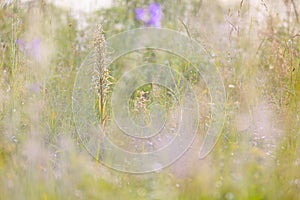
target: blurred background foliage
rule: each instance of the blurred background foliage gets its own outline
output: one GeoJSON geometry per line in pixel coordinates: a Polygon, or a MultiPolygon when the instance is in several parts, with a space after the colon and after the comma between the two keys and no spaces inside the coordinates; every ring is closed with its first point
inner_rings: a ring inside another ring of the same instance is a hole
{"type": "MultiPolygon", "coordinates": [[[[77,70],[92,47],[95,28],[100,22],[103,26],[104,33],[107,38],[117,33],[135,28],[143,27],[142,23],[135,18],[134,8],[143,7],[154,1],[146,0],[114,0],[111,7],[100,9],[92,13],[76,13],[41,0],[23,2],[17,1],[2,5],[0,9],[0,139],[0,199],[189,199],[299,199],[300,183],[300,61],[300,49],[299,0],[261,1],[216,1],[194,0],[155,1],[161,5],[163,14],[162,27],[178,30],[200,42],[212,56],[224,82],[227,94],[227,117],[221,138],[215,148],[208,157],[203,160],[197,158],[198,149],[207,128],[204,115],[198,136],[191,149],[173,165],[156,173],[141,175],[126,174],[111,170],[93,160],[87,153],[77,137],[72,118],[72,89],[77,70]],[[40,57],[34,57],[36,47],[40,57]],[[22,46],[17,42],[23,40],[22,46]]],[[[175,60],[178,70],[185,64],[175,60]]],[[[116,77],[121,73],[114,71],[116,77]]]]}

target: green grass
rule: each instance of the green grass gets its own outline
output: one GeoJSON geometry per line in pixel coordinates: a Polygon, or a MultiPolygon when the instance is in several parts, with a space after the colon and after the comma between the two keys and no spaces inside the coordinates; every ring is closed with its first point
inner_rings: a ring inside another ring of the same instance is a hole
{"type": "MultiPolygon", "coordinates": [[[[173,55],[155,51],[157,61],[161,62],[166,61],[193,84],[199,100],[201,118],[197,137],[191,149],[180,159],[172,165],[156,173],[137,175],[122,173],[108,168],[92,159],[81,144],[76,132],[72,114],[72,91],[77,70],[92,47],[94,30],[99,21],[103,25],[106,38],[119,32],[143,26],[134,19],[134,8],[145,4],[137,1],[124,2],[116,1],[116,7],[98,11],[87,17],[88,26],[83,30],[76,29],[77,23],[68,12],[54,6],[40,3],[28,8],[18,3],[0,9],[0,143],[0,199],[171,199],[189,200],[210,199],[300,199],[300,115],[300,25],[297,21],[292,2],[283,3],[279,8],[274,4],[258,5],[259,12],[266,14],[261,20],[255,12],[254,6],[245,1],[227,7],[215,2],[203,1],[202,5],[192,1],[188,3],[181,1],[160,2],[163,6],[164,17],[162,22],[163,26],[189,34],[204,45],[209,52],[217,55],[214,60],[224,82],[227,94],[226,108],[227,112],[226,120],[222,134],[214,150],[203,161],[197,158],[200,144],[210,121],[206,87],[200,77],[190,70],[188,63],[173,55]],[[37,61],[27,52],[21,50],[17,43],[19,37],[30,43],[36,38],[40,38],[41,59],[37,61]],[[183,16],[185,26],[178,20],[183,16]]],[[[152,53],[141,51],[121,57],[109,70],[112,76],[117,80],[124,71],[118,69],[117,65],[123,65],[124,70],[152,59],[152,53]]],[[[150,95],[149,99],[163,104],[164,96],[167,90],[161,89],[157,99],[150,95]]],[[[154,95],[154,91],[150,84],[139,89],[154,95]]],[[[139,99],[138,90],[132,97],[131,107],[139,99]]],[[[177,106],[169,95],[168,106],[177,106]]],[[[107,113],[111,111],[108,102],[107,113]]],[[[295,0],[297,6],[300,2],[295,0]]]]}

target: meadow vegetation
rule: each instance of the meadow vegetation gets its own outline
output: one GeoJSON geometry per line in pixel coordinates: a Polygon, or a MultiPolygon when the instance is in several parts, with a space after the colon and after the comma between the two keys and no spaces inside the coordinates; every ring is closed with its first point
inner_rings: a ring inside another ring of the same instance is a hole
{"type": "MultiPolygon", "coordinates": [[[[209,92],[200,76],[195,73],[188,62],[165,52],[143,50],[126,55],[115,62],[108,70],[104,79],[106,86],[101,93],[106,97],[98,104],[102,122],[113,117],[110,108],[109,99],[115,83],[125,71],[138,64],[155,61],[167,63],[192,83],[199,101],[201,118],[196,140],[190,150],[174,164],[158,172],[140,175],[128,174],[109,169],[94,159],[86,152],[77,135],[72,113],[72,93],[77,71],[86,56],[94,46],[95,30],[98,25],[102,24],[105,39],[123,31],[146,26],[136,18],[134,9],[150,4],[148,0],[136,1],[115,0],[112,7],[87,14],[81,13],[80,20],[73,18],[75,14],[46,2],[21,3],[18,1],[0,8],[0,174],[0,199],[173,199],[187,200],[210,199],[300,199],[300,35],[300,0],[260,1],[242,0],[238,2],[225,4],[217,1],[198,1],[194,0],[156,1],[162,8],[161,27],[177,30],[196,40],[203,45],[213,58],[223,80],[227,95],[226,110],[226,119],[221,137],[213,151],[203,160],[198,160],[198,151],[209,124],[209,92]]],[[[133,113],[139,114],[147,111],[148,106],[155,101],[172,110],[178,103],[168,91],[151,85],[145,85],[133,94],[129,104],[133,113]]],[[[147,123],[147,119],[141,123],[147,123]]]]}

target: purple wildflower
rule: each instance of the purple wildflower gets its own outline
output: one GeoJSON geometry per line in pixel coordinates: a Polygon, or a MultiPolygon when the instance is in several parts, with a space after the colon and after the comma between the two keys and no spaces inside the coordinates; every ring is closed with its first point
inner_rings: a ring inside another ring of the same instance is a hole
{"type": "Polygon", "coordinates": [[[40,44],[41,42],[39,38],[35,38],[33,42],[32,43],[32,48],[31,52],[32,50],[32,55],[30,56],[32,56],[38,61],[42,60],[41,59],[40,50],[40,44]]]}
{"type": "Polygon", "coordinates": [[[19,47],[20,50],[25,52],[28,55],[34,58],[36,59],[34,60],[40,61],[41,59],[40,50],[40,46],[41,42],[39,38],[35,38],[32,42],[24,41],[25,40],[18,38],[20,39],[17,39],[16,43],[19,47]]]}
{"type": "Polygon", "coordinates": [[[136,19],[139,21],[143,22],[145,26],[161,27],[162,12],[161,7],[158,3],[151,3],[145,8],[136,8],[135,11],[136,19]]]}
{"type": "Polygon", "coordinates": [[[142,21],[146,20],[145,17],[146,17],[145,13],[145,9],[143,8],[136,8],[135,11],[136,19],[140,21],[142,21]]]}
{"type": "Polygon", "coordinates": [[[39,94],[41,92],[42,88],[42,83],[38,82],[39,83],[36,83],[29,85],[28,89],[32,92],[39,94]]]}

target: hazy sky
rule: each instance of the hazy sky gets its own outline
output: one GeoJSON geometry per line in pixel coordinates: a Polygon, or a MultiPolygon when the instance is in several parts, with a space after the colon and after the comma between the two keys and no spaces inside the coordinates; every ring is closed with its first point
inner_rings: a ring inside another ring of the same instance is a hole
{"type": "Polygon", "coordinates": [[[86,12],[90,12],[98,9],[102,7],[109,7],[111,4],[111,0],[78,0],[48,0],[52,2],[53,2],[57,5],[64,7],[69,8],[73,10],[86,12]]]}
{"type": "MultiPolygon", "coordinates": [[[[98,9],[102,7],[110,7],[112,3],[112,0],[48,0],[46,1],[51,2],[60,7],[61,7],[73,10],[71,11],[87,12],[91,12],[98,9]]],[[[32,0],[20,0],[23,2],[27,2],[32,0]]]]}

